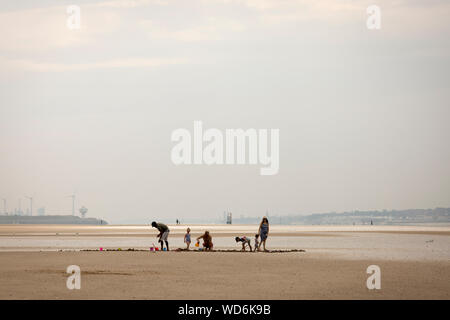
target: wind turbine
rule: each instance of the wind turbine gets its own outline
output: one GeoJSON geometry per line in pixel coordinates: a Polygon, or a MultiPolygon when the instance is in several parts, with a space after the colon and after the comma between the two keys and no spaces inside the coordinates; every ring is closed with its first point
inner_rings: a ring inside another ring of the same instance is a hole
{"type": "Polygon", "coordinates": [[[72,199],[72,214],[74,217],[75,213],[75,193],[74,193],[68,197],[71,197],[72,199]]]}
{"type": "Polygon", "coordinates": [[[6,199],[4,198],[2,198],[3,202],[3,211],[4,215],[7,215],[6,206],[6,199]]]}
{"type": "Polygon", "coordinates": [[[30,214],[32,217],[33,213],[33,197],[24,196],[26,197],[24,198],[28,198],[30,201],[30,214]]]}

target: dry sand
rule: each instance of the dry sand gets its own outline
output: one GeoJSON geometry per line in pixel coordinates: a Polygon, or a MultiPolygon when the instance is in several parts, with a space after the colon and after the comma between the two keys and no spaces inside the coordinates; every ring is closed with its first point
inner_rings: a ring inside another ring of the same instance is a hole
{"type": "Polygon", "coordinates": [[[157,253],[143,252],[0,252],[0,299],[450,299],[450,262],[410,262],[388,261],[347,260],[331,259],[320,255],[304,253],[239,253],[163,252],[157,253]],[[366,285],[366,268],[372,264],[379,264],[382,274],[382,290],[367,290],[366,285]],[[81,290],[67,290],[66,285],[66,267],[72,263],[81,267],[81,290]]]}

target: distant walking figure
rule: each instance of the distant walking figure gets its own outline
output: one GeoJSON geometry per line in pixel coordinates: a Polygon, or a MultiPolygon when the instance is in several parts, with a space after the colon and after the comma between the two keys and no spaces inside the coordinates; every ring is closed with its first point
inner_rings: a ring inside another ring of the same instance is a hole
{"type": "Polygon", "coordinates": [[[166,224],[154,222],[151,223],[152,227],[157,228],[160,233],[156,236],[160,239],[157,241],[161,243],[161,251],[162,251],[164,246],[164,242],[165,242],[167,250],[168,251],[169,251],[168,236],[170,231],[166,224]]]}
{"type": "Polygon", "coordinates": [[[269,232],[269,223],[267,217],[263,217],[261,222],[259,228],[258,234],[260,235],[261,242],[258,247],[258,251],[261,251],[260,247],[262,243],[264,251],[269,251],[267,250],[266,249],[266,240],[268,236],[269,232]]]}

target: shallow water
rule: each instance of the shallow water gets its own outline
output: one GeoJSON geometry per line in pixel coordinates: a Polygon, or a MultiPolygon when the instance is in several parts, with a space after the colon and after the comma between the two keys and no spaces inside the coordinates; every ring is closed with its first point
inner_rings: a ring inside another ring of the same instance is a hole
{"type": "MultiPolygon", "coordinates": [[[[307,254],[331,254],[350,259],[376,259],[399,260],[439,260],[450,261],[450,236],[446,235],[365,232],[325,232],[322,227],[314,230],[324,232],[325,236],[316,235],[312,236],[270,236],[267,241],[267,249],[305,249],[307,254]]],[[[0,237],[0,251],[28,251],[51,250],[76,250],[105,248],[125,250],[129,248],[142,249],[149,249],[153,244],[157,245],[157,239],[152,234],[147,237],[129,235],[131,236],[104,236],[100,235],[92,236],[75,236],[47,235],[25,236],[8,236],[4,235],[0,237]]],[[[229,236],[212,237],[216,249],[240,249],[241,245],[235,243],[234,236],[245,230],[236,230],[229,236]]],[[[185,247],[182,237],[169,237],[170,245],[172,249],[185,247]]],[[[195,249],[193,242],[190,248],[195,249]]],[[[209,226],[209,230],[215,230],[209,226]]]]}

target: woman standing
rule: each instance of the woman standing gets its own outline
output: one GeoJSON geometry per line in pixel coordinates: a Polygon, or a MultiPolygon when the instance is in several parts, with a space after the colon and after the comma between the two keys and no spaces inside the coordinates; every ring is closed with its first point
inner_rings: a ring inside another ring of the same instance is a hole
{"type": "Polygon", "coordinates": [[[264,251],[269,251],[267,250],[266,249],[266,240],[268,236],[269,232],[269,223],[267,217],[264,216],[260,224],[258,233],[259,233],[261,241],[261,242],[258,248],[258,251],[261,251],[260,247],[262,243],[264,251]]]}

